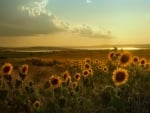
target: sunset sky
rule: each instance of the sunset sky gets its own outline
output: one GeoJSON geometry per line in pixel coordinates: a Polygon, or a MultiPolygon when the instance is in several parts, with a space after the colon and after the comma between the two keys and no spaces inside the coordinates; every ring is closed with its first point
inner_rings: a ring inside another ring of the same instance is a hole
{"type": "Polygon", "coordinates": [[[115,44],[150,44],[150,0],[1,0],[0,3],[0,46],[4,47],[13,46],[83,46],[92,45],[115,44]]]}

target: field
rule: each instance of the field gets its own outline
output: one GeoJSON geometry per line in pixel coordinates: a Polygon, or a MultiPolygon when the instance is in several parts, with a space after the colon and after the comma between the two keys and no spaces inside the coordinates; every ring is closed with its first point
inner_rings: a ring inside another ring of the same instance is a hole
{"type": "Polygon", "coordinates": [[[67,113],[150,113],[150,64],[149,60],[150,56],[150,50],[148,49],[127,51],[109,50],[68,50],[48,52],[28,52],[0,51],[0,70],[1,68],[0,77],[0,113],[67,113]]]}

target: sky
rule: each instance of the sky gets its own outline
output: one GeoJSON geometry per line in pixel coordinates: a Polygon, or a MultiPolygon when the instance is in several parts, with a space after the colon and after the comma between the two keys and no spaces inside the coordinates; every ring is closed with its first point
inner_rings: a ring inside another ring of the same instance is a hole
{"type": "Polygon", "coordinates": [[[34,46],[89,46],[94,45],[117,44],[150,44],[150,0],[1,0],[0,3],[0,47],[11,47],[34,46]]]}

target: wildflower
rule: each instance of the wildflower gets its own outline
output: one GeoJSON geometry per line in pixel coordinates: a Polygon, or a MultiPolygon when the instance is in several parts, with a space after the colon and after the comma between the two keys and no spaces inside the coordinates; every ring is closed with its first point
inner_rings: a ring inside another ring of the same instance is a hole
{"type": "Polygon", "coordinates": [[[58,88],[60,86],[61,82],[61,81],[60,77],[53,75],[52,75],[49,80],[50,84],[51,87],[54,88],[58,88]]]}
{"type": "Polygon", "coordinates": [[[130,53],[128,52],[123,52],[120,57],[119,62],[120,65],[124,67],[128,66],[131,62],[132,61],[132,57],[130,53]]]}
{"type": "Polygon", "coordinates": [[[125,84],[128,80],[129,75],[128,74],[127,70],[120,68],[119,68],[113,72],[112,79],[116,86],[119,86],[125,84]]]}
{"type": "Polygon", "coordinates": [[[12,64],[8,63],[5,63],[2,67],[2,74],[5,75],[11,75],[13,70],[13,68],[12,64]]]}

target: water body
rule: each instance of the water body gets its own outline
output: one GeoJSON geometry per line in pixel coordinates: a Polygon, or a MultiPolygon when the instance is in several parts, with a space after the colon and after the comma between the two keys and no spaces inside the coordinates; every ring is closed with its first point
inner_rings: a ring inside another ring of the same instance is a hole
{"type": "MultiPolygon", "coordinates": [[[[55,50],[54,48],[54,50],[50,49],[41,49],[43,50],[38,49],[40,50],[36,49],[37,50],[31,49],[32,50],[28,49],[26,50],[13,50],[16,52],[50,52],[59,51],[63,51],[63,49],[59,49],[55,50]]],[[[70,50],[113,50],[116,48],[104,48],[98,47],[94,48],[96,47],[89,48],[85,48],[81,47],[82,48],[78,47],[80,48],[76,47],[78,48],[74,48],[70,50]]],[[[144,48],[130,47],[124,47],[122,48],[117,48],[117,50],[139,50],[146,49],[150,49],[150,48],[144,48]]],[[[65,50],[65,49],[64,48],[64,50],[65,50]]],[[[68,50],[69,50],[69,49],[68,48],[68,50]]]]}

